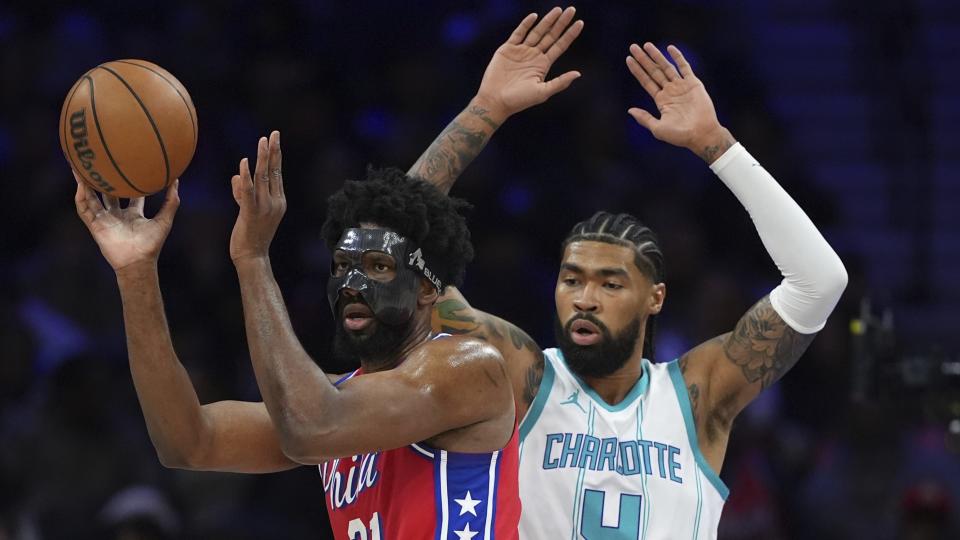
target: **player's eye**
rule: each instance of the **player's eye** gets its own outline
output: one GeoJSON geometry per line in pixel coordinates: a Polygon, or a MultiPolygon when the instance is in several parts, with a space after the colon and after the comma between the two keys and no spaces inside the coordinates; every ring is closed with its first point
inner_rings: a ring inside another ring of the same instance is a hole
{"type": "Polygon", "coordinates": [[[576,278],[568,277],[562,280],[563,284],[567,285],[568,286],[574,286],[578,283],[577,282],[576,278]]]}
{"type": "Polygon", "coordinates": [[[623,285],[616,283],[612,282],[608,282],[604,284],[604,287],[611,290],[618,290],[623,288],[623,285]]]}
{"type": "Polygon", "coordinates": [[[381,273],[386,272],[389,270],[389,266],[383,263],[375,263],[374,266],[374,270],[377,272],[381,273]]]}
{"type": "Polygon", "coordinates": [[[335,276],[340,276],[346,273],[348,267],[348,263],[344,262],[334,262],[333,267],[333,272],[335,276]]]}

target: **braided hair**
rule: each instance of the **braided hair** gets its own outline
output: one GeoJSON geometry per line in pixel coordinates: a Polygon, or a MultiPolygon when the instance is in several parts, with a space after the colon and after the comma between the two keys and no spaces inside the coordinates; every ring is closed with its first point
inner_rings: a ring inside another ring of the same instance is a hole
{"type": "MultiPolygon", "coordinates": [[[[629,247],[634,250],[634,262],[638,269],[655,283],[664,282],[664,257],[657,238],[653,231],[633,216],[625,213],[615,214],[600,210],[590,218],[576,224],[564,240],[561,251],[565,251],[569,244],[579,241],[597,241],[629,247]]],[[[644,337],[643,356],[653,361],[654,356],[654,335],[656,326],[655,315],[651,314],[647,320],[644,337]]]]}

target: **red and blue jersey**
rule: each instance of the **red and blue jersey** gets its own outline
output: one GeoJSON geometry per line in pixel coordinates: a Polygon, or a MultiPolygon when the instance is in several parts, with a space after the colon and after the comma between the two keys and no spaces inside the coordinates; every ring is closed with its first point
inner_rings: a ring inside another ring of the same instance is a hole
{"type": "MultiPolygon", "coordinates": [[[[515,425],[513,434],[504,449],[487,453],[468,453],[450,452],[421,444],[331,460],[319,466],[330,520],[335,538],[343,540],[516,540],[521,508],[518,492],[518,433],[515,425]]],[[[362,373],[358,370],[340,380],[337,384],[362,373]]]]}

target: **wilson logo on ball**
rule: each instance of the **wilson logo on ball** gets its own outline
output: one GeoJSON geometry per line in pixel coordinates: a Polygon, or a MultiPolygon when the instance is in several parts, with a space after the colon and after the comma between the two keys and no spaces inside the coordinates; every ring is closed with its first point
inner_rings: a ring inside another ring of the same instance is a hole
{"type": "Polygon", "coordinates": [[[97,156],[89,147],[85,107],[72,113],[70,119],[70,131],[73,142],[73,147],[82,166],[91,178],[103,192],[110,193],[114,191],[113,187],[103,179],[101,175],[93,168],[93,161],[97,156]]]}

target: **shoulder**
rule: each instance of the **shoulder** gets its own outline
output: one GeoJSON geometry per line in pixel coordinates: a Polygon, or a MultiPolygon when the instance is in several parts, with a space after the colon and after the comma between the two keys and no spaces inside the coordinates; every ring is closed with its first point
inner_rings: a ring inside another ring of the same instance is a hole
{"type": "Polygon", "coordinates": [[[419,376],[425,376],[432,379],[439,377],[461,380],[468,379],[477,375],[483,375],[496,381],[506,379],[505,361],[499,350],[491,344],[481,339],[469,336],[447,336],[428,341],[414,351],[402,366],[407,371],[414,372],[419,376]]]}

